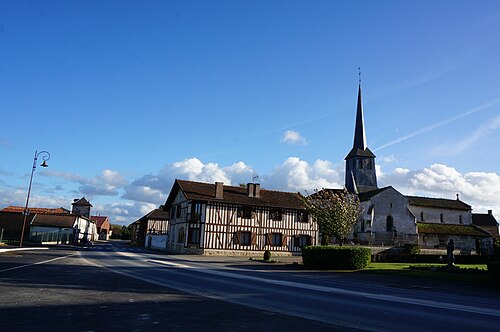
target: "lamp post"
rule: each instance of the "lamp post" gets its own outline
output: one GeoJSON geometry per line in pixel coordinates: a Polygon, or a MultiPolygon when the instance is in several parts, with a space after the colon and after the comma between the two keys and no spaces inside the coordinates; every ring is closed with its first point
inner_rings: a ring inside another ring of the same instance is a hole
{"type": "Polygon", "coordinates": [[[24,217],[19,247],[22,247],[23,241],[24,232],[27,218],[28,212],[29,201],[32,183],[33,176],[36,169],[38,157],[42,154],[43,161],[41,165],[39,166],[44,167],[49,167],[47,166],[46,161],[50,159],[50,153],[47,151],[35,151],[34,159],[30,179],[27,196],[26,203],[24,211],[24,217]]]}

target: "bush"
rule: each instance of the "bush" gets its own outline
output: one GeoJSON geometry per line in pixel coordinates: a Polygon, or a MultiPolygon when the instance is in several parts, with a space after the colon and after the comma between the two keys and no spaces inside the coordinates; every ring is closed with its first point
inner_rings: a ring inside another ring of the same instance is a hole
{"type": "Polygon", "coordinates": [[[263,257],[263,260],[266,261],[270,261],[271,259],[271,252],[269,250],[265,250],[263,257]]]}
{"type": "Polygon", "coordinates": [[[352,270],[364,269],[371,261],[371,253],[370,249],[362,247],[350,247],[328,246],[308,246],[303,248],[302,255],[305,268],[314,269],[352,270]]]}
{"type": "Polygon", "coordinates": [[[500,286],[500,261],[492,261],[487,263],[488,271],[493,281],[499,286],[500,286]]]}
{"type": "Polygon", "coordinates": [[[405,244],[404,247],[404,253],[408,255],[416,255],[420,253],[420,246],[417,244],[405,244]]]}
{"type": "Polygon", "coordinates": [[[500,239],[494,239],[493,245],[494,251],[495,258],[496,257],[500,259],[500,239]]]}

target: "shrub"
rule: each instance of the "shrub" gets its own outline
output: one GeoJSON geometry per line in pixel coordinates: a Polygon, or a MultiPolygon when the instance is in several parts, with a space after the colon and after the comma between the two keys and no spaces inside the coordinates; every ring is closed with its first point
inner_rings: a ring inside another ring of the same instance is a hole
{"type": "Polygon", "coordinates": [[[420,253],[420,246],[417,244],[409,244],[409,243],[404,245],[404,253],[408,255],[416,255],[420,253]]]}
{"type": "Polygon", "coordinates": [[[350,247],[328,246],[308,246],[303,249],[302,255],[305,268],[314,269],[352,270],[363,269],[371,262],[371,253],[370,249],[361,247],[350,247]]]}
{"type": "Polygon", "coordinates": [[[499,286],[500,286],[500,261],[492,261],[487,263],[488,271],[493,281],[499,286]]]}
{"type": "Polygon", "coordinates": [[[266,261],[270,261],[271,259],[271,252],[269,250],[265,250],[263,257],[263,260],[266,261]]]}

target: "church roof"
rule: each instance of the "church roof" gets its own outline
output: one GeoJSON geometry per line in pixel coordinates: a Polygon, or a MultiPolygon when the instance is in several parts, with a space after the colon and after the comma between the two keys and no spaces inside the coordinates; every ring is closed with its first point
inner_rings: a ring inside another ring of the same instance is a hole
{"type": "Polygon", "coordinates": [[[471,210],[471,206],[457,199],[453,200],[454,199],[435,198],[425,197],[411,196],[407,196],[410,205],[417,206],[436,208],[441,208],[459,210],[464,210],[468,211],[471,210]]]}
{"type": "Polygon", "coordinates": [[[472,222],[474,225],[481,226],[492,226],[494,227],[499,225],[494,216],[490,213],[483,214],[477,213],[473,213],[472,216],[472,222]]]}
{"type": "Polygon", "coordinates": [[[483,237],[487,237],[491,236],[491,234],[477,226],[473,225],[449,224],[435,223],[431,223],[417,222],[417,226],[418,234],[432,234],[451,235],[468,236],[483,237]]]}
{"type": "Polygon", "coordinates": [[[361,156],[375,158],[375,156],[370,150],[367,146],[365,129],[364,122],[364,117],[362,105],[361,84],[359,84],[358,91],[357,110],[356,115],[355,132],[353,144],[353,148],[351,150],[345,158],[346,159],[356,156],[361,156]]]}
{"type": "Polygon", "coordinates": [[[392,186],[388,186],[386,187],[381,188],[374,190],[370,190],[372,191],[365,192],[358,194],[358,197],[360,201],[366,201],[370,199],[380,193],[390,188],[392,188],[392,186]]]}

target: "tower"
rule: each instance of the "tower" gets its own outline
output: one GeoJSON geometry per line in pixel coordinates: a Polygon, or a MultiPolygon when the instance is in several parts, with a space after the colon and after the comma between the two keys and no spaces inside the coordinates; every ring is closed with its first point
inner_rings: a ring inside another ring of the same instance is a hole
{"type": "Polygon", "coordinates": [[[348,191],[352,193],[361,193],[377,189],[377,183],[375,165],[375,156],[367,146],[362,105],[361,88],[361,81],[359,81],[357,108],[356,116],[355,131],[353,147],[345,158],[346,163],[345,182],[345,186],[348,191]]]}
{"type": "Polygon", "coordinates": [[[90,209],[92,206],[88,200],[83,197],[80,199],[74,199],[73,203],[72,204],[72,213],[78,215],[84,216],[88,218],[90,218],[90,209]]]}

